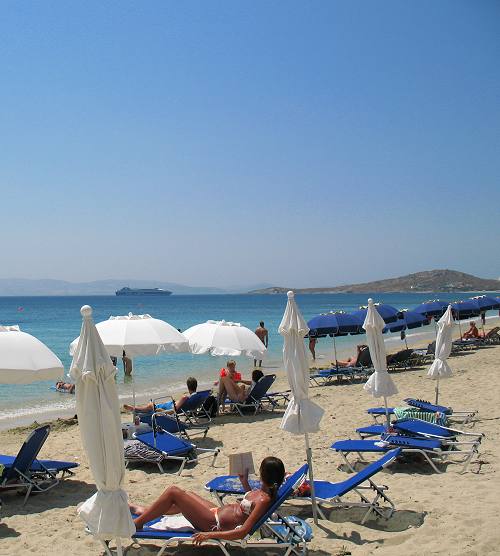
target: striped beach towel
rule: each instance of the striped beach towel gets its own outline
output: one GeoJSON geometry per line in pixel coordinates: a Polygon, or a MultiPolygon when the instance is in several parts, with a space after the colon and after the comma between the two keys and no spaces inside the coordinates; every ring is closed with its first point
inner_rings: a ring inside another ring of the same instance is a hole
{"type": "Polygon", "coordinates": [[[412,407],[394,407],[394,414],[398,420],[407,419],[419,419],[424,421],[442,426],[448,426],[448,421],[446,415],[442,413],[438,412],[429,412],[423,411],[418,408],[412,407]]]}

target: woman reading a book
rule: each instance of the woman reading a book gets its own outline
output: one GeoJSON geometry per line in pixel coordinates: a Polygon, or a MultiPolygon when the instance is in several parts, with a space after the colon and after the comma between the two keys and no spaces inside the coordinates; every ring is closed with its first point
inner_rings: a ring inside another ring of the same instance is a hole
{"type": "Polygon", "coordinates": [[[152,505],[146,507],[130,505],[131,512],[139,515],[134,520],[137,530],[141,530],[145,523],[163,515],[181,514],[192,524],[194,528],[202,532],[196,533],[193,537],[194,544],[200,544],[209,539],[235,540],[244,538],[258,521],[267,511],[276,497],[278,490],[284,479],[285,471],[283,463],[279,458],[267,457],[260,464],[260,477],[262,484],[261,489],[251,490],[248,480],[248,471],[238,476],[246,492],[245,496],[241,502],[229,504],[221,507],[214,507],[213,502],[205,499],[195,493],[187,491],[175,485],[168,487],[152,505]]]}

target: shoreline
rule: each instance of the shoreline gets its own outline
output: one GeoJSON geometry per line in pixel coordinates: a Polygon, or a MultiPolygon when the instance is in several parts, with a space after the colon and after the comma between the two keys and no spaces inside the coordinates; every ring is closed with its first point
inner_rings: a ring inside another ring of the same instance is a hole
{"type": "MultiPolygon", "coordinates": [[[[199,380],[199,389],[207,389],[212,387],[217,375],[217,371],[225,362],[225,358],[215,357],[207,361],[207,366],[192,372],[187,370],[177,374],[173,381],[167,376],[159,381],[157,375],[151,383],[141,382],[136,384],[136,404],[145,403],[154,398],[176,395],[186,391],[185,379],[192,374],[199,380]]],[[[6,408],[7,415],[0,415],[0,431],[22,426],[27,426],[34,421],[41,422],[50,421],[59,417],[66,418],[75,414],[75,405],[74,396],[62,393],[56,393],[59,399],[51,403],[26,407],[6,408]]],[[[309,360],[310,367],[320,368],[330,366],[334,358],[333,338],[322,338],[316,347],[317,355],[316,361],[309,360]]],[[[432,324],[428,326],[407,331],[407,341],[410,348],[416,349],[424,347],[435,338],[435,329],[432,324]]],[[[365,335],[355,335],[341,338],[337,340],[337,354],[339,360],[354,354],[356,344],[365,342],[365,335]]],[[[281,359],[271,356],[265,361],[262,368],[264,372],[277,374],[279,378],[283,372],[281,359]]],[[[405,348],[405,344],[396,333],[385,337],[387,353],[392,353],[405,348]]],[[[239,358],[238,365],[245,376],[249,375],[253,367],[250,359],[239,358]]],[[[133,396],[130,390],[119,394],[120,404],[132,403],[133,396]]],[[[500,316],[488,316],[486,320],[486,326],[490,328],[496,325],[500,325],[500,316]]],[[[454,339],[460,336],[460,330],[470,319],[455,324],[454,339]]],[[[117,378],[122,382],[124,377],[120,368],[117,378]]]]}

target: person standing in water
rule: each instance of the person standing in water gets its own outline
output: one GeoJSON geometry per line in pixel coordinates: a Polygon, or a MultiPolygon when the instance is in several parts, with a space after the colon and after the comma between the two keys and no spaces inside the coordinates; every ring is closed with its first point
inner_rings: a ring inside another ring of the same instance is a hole
{"type": "Polygon", "coordinates": [[[132,374],[133,366],[131,358],[127,357],[127,356],[124,350],[122,356],[122,358],[123,368],[125,376],[131,376],[132,374]]]}
{"type": "MultiPolygon", "coordinates": [[[[265,346],[267,349],[268,345],[268,331],[265,327],[264,325],[264,321],[260,321],[259,326],[255,331],[255,333],[257,336],[265,346]]],[[[262,365],[262,360],[259,360],[257,366],[257,361],[258,360],[254,359],[254,367],[258,366],[259,367],[263,366],[262,365]]]]}

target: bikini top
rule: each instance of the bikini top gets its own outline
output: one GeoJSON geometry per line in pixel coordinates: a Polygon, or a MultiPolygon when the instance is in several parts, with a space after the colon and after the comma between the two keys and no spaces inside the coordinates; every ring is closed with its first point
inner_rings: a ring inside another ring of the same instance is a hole
{"type": "Polygon", "coordinates": [[[244,498],[243,498],[240,503],[241,512],[247,515],[250,515],[252,509],[253,503],[251,500],[246,499],[246,497],[251,491],[246,493],[244,498]]]}

